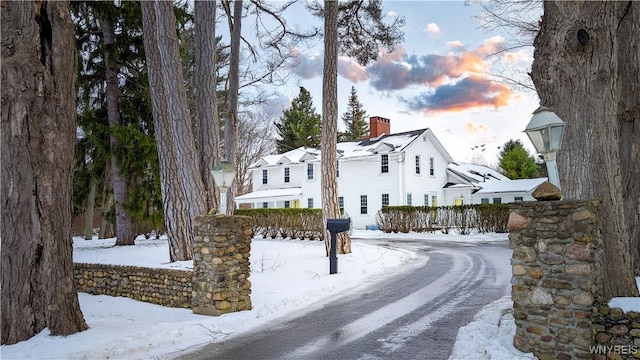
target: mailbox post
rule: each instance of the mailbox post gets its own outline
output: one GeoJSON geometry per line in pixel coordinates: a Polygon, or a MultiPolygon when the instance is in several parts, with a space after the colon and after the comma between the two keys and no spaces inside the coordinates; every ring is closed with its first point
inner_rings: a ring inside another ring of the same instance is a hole
{"type": "Polygon", "coordinates": [[[331,239],[330,258],[329,256],[330,264],[330,274],[334,274],[337,273],[337,266],[338,264],[336,251],[337,235],[338,233],[343,232],[349,230],[350,224],[350,219],[327,219],[327,229],[330,233],[331,239]]]}

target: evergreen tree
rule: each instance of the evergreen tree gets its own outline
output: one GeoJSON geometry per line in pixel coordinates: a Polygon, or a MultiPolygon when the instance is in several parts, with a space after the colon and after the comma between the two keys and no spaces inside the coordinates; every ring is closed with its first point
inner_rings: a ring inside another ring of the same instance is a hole
{"type": "Polygon", "coordinates": [[[499,156],[499,167],[504,175],[511,179],[530,179],[538,176],[538,167],[534,158],[524,147],[520,140],[509,140],[503,147],[499,156]]]}
{"type": "MultiPolygon", "coordinates": [[[[142,25],[139,2],[122,2],[118,7],[108,3],[73,3],[71,7],[76,28],[76,41],[78,52],[78,112],[77,123],[79,128],[76,148],[80,150],[76,158],[73,201],[75,213],[91,212],[85,205],[91,202],[87,197],[92,180],[97,180],[110,192],[110,182],[105,180],[110,176],[107,170],[110,156],[115,153],[120,174],[126,177],[128,201],[123,207],[134,220],[134,232],[138,233],[164,229],[164,224],[159,179],[159,167],[149,94],[149,89],[142,43],[142,25]],[[106,109],[105,78],[105,48],[117,55],[118,86],[120,93],[119,107],[121,119],[121,126],[109,126],[106,109]],[[99,17],[110,14],[118,28],[115,42],[107,46],[103,43],[99,17]],[[111,147],[109,143],[109,136],[115,136],[117,144],[111,147]]],[[[96,206],[103,208],[103,216],[111,222],[115,222],[115,213],[108,201],[96,202],[96,206]]]]}
{"type": "Polygon", "coordinates": [[[318,148],[320,144],[321,126],[321,116],[315,112],[310,94],[304,87],[300,87],[300,94],[293,100],[290,108],[284,111],[279,123],[275,124],[280,139],[276,141],[277,153],[282,153],[302,146],[318,148]]]}
{"type": "Polygon", "coordinates": [[[348,104],[347,107],[347,111],[341,116],[346,128],[345,132],[340,134],[340,138],[347,141],[354,140],[358,140],[366,137],[369,131],[369,127],[366,120],[367,114],[363,108],[363,104],[359,102],[356,90],[354,86],[352,86],[348,104]]]}

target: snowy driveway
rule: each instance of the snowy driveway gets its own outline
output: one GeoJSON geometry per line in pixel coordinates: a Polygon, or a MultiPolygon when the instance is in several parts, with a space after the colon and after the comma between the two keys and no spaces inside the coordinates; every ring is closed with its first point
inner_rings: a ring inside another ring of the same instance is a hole
{"type": "Polygon", "coordinates": [[[207,345],[197,351],[184,355],[181,359],[404,359],[448,359],[459,327],[466,325],[483,306],[509,293],[511,251],[505,243],[495,244],[474,244],[395,240],[386,241],[374,240],[379,245],[404,248],[416,251],[430,260],[426,264],[422,261],[419,266],[408,266],[407,271],[367,287],[359,287],[348,294],[298,317],[292,316],[225,341],[207,345]]]}

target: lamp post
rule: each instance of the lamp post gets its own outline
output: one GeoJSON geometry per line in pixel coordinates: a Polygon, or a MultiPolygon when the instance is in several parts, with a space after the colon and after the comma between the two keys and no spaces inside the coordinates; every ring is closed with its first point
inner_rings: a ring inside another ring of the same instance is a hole
{"type": "Polygon", "coordinates": [[[212,175],[217,188],[219,189],[220,195],[220,200],[219,213],[226,215],[227,211],[227,196],[226,192],[231,186],[236,176],[236,172],[232,165],[227,162],[226,160],[222,160],[219,164],[217,164],[211,172],[212,175]]]}
{"type": "Polygon", "coordinates": [[[528,136],[538,153],[542,154],[545,160],[548,172],[549,182],[560,189],[560,184],[557,167],[556,158],[557,151],[560,150],[563,137],[563,133],[565,124],[554,112],[544,106],[540,106],[533,112],[533,116],[524,131],[528,136]]]}

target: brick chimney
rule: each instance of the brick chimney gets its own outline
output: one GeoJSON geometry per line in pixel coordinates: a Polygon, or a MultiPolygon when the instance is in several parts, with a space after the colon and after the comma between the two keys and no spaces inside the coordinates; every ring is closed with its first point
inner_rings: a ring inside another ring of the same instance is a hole
{"type": "Polygon", "coordinates": [[[369,134],[369,138],[375,138],[381,135],[386,134],[390,134],[390,119],[385,118],[378,116],[371,116],[370,119],[369,134]]]}

